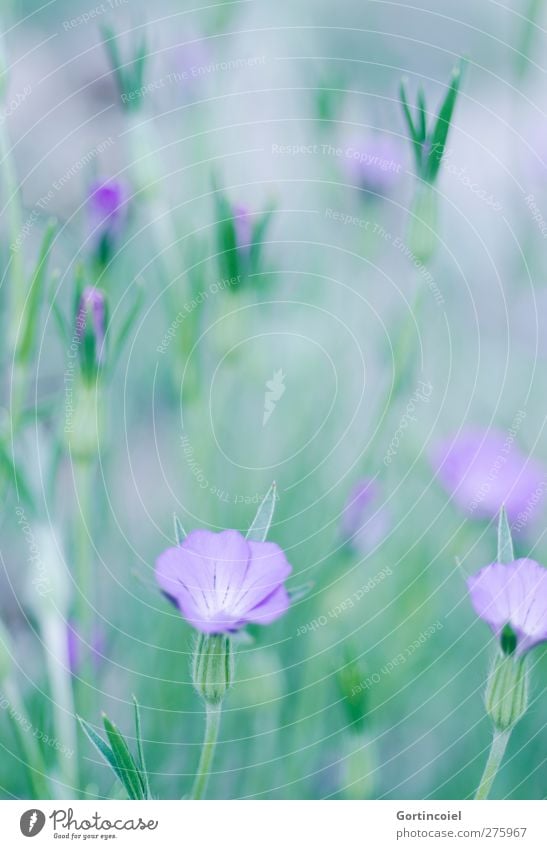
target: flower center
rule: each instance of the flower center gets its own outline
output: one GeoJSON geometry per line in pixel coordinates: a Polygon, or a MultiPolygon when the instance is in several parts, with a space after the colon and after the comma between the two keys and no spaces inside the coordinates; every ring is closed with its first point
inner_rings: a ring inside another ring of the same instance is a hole
{"type": "Polygon", "coordinates": [[[517,645],[517,637],[513,629],[509,623],[507,623],[502,630],[500,639],[502,652],[506,655],[510,655],[515,652],[517,645]]]}

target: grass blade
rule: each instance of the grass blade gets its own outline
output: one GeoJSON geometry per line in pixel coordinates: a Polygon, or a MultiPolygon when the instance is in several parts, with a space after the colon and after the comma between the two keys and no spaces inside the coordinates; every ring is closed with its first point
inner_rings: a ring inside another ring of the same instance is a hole
{"type": "Polygon", "coordinates": [[[150,799],[151,797],[149,781],[145,763],[144,752],[142,741],[141,723],[140,716],[140,708],[136,698],[133,694],[133,700],[135,712],[135,727],[137,747],[137,763],[144,789],[146,799],[150,799]]]}

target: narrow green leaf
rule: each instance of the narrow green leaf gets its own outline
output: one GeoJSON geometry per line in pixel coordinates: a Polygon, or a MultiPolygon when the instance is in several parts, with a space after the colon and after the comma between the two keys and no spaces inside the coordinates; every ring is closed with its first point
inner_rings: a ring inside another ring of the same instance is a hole
{"type": "Polygon", "coordinates": [[[64,344],[69,344],[71,340],[70,333],[70,328],[66,319],[56,301],[52,299],[51,304],[52,313],[55,320],[62,340],[64,344]]]}
{"type": "Polygon", "coordinates": [[[250,252],[250,269],[252,273],[258,271],[264,242],[267,231],[274,213],[274,208],[272,207],[259,216],[252,231],[252,240],[250,252]]]}
{"type": "Polygon", "coordinates": [[[427,177],[431,182],[435,180],[439,170],[445,148],[454,109],[457,98],[461,77],[461,65],[453,69],[450,85],[438,114],[436,124],[431,137],[431,142],[427,165],[427,177]]]}
{"type": "Polygon", "coordinates": [[[48,224],[44,234],[37,264],[32,277],[25,308],[23,329],[17,352],[18,362],[28,362],[34,346],[39,313],[45,284],[47,267],[50,251],[56,231],[56,222],[52,220],[48,224]]]}
{"type": "Polygon", "coordinates": [[[413,146],[416,164],[416,168],[419,175],[421,175],[422,165],[423,141],[426,139],[421,137],[414,124],[407,99],[404,81],[401,81],[400,88],[400,97],[408,129],[413,146]]]}
{"type": "Polygon", "coordinates": [[[137,763],[144,789],[146,799],[150,799],[151,797],[149,781],[145,761],[141,727],[140,708],[135,695],[132,696],[133,700],[135,712],[135,730],[137,746],[137,763]]]}
{"type": "Polygon", "coordinates": [[[178,516],[175,514],[173,515],[174,525],[174,534],[177,545],[181,545],[184,541],[186,537],[186,533],[178,516]]]}
{"type": "Polygon", "coordinates": [[[263,542],[266,538],[268,534],[273,516],[276,501],[277,489],[274,481],[266,494],[258,509],[251,525],[246,535],[246,538],[253,541],[263,542]]]}
{"type": "Polygon", "coordinates": [[[145,799],[145,790],[140,774],[128,747],[124,737],[114,724],[103,713],[103,724],[119,771],[130,798],[135,799],[145,799]]]}
{"type": "Polygon", "coordinates": [[[113,361],[116,362],[121,354],[124,346],[144,303],[144,287],[142,281],[138,280],[135,284],[136,290],[136,294],[133,303],[130,308],[119,332],[115,343],[114,350],[113,361]]]}
{"type": "Polygon", "coordinates": [[[417,103],[420,121],[419,130],[419,136],[422,142],[424,142],[427,136],[427,115],[425,93],[422,86],[420,84],[417,94],[417,103]]]}
{"type": "Polygon", "coordinates": [[[111,768],[116,776],[122,783],[125,787],[125,783],[118,768],[116,759],[111,749],[106,743],[94,730],[89,723],[78,716],[78,720],[84,732],[90,741],[111,768]]]}
{"type": "Polygon", "coordinates": [[[514,561],[514,550],[511,532],[505,507],[502,507],[499,515],[498,528],[498,539],[497,562],[502,563],[510,563],[514,561]]]}
{"type": "Polygon", "coordinates": [[[145,66],[148,54],[146,35],[143,34],[134,56],[132,66],[132,83],[134,87],[134,90],[139,90],[143,87],[145,66]]]}
{"type": "MultiPolygon", "coordinates": [[[[8,485],[13,485],[18,499],[24,502],[31,510],[35,510],[35,503],[30,486],[25,475],[21,469],[19,464],[16,463],[8,447],[4,442],[0,440],[0,468],[5,476],[5,480],[8,485]]],[[[0,484],[0,494],[4,487],[0,484]]]]}
{"type": "MultiPolygon", "coordinates": [[[[126,78],[124,70],[122,66],[122,60],[118,45],[117,36],[112,27],[106,24],[101,24],[100,29],[103,42],[110,66],[115,78],[116,83],[120,97],[126,93],[126,78]]],[[[122,98],[122,106],[127,106],[122,98]]]]}

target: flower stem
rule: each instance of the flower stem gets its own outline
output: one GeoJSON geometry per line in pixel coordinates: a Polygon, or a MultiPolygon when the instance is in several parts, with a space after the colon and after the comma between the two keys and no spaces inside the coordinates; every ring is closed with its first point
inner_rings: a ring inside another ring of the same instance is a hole
{"type": "Polygon", "coordinates": [[[487,763],[474,799],[480,800],[488,798],[491,788],[501,764],[510,736],[510,730],[502,731],[495,730],[487,763]]]}
{"type": "Polygon", "coordinates": [[[76,490],[75,542],[76,552],[76,597],[75,602],[77,623],[81,630],[80,635],[86,641],[90,636],[90,624],[92,620],[91,586],[92,552],[89,527],[93,480],[93,464],[88,458],[75,460],[74,467],[74,475],[76,490]]]}
{"type": "Polygon", "coordinates": [[[200,760],[190,799],[204,799],[217,741],[220,723],[221,713],[222,708],[221,704],[210,704],[206,703],[206,723],[204,739],[200,760]]]}
{"type": "Polygon", "coordinates": [[[26,763],[30,785],[32,790],[32,796],[33,800],[48,799],[52,797],[49,787],[46,769],[42,756],[39,744],[34,733],[34,728],[28,717],[15,680],[10,678],[3,684],[4,696],[9,706],[9,715],[12,720],[14,733],[26,763]]]}

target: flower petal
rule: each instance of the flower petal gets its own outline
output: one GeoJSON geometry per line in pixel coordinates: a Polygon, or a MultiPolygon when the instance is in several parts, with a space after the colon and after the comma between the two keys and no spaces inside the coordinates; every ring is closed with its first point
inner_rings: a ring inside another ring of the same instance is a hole
{"type": "Polygon", "coordinates": [[[234,530],[227,530],[217,533],[204,530],[195,530],[188,535],[182,547],[191,556],[201,561],[200,567],[208,572],[210,584],[214,595],[210,605],[216,610],[229,609],[234,600],[240,593],[245,581],[251,555],[249,544],[239,532],[234,530]]]}
{"type": "Polygon", "coordinates": [[[269,624],[283,615],[288,609],[290,605],[290,598],[284,585],[281,585],[251,610],[246,613],[246,621],[256,624],[269,624]]]}
{"type": "Polygon", "coordinates": [[[234,600],[234,608],[242,618],[247,618],[247,613],[269,597],[290,575],[292,568],[288,562],[282,549],[276,543],[247,541],[251,554],[249,566],[244,583],[238,596],[234,600]]]}

